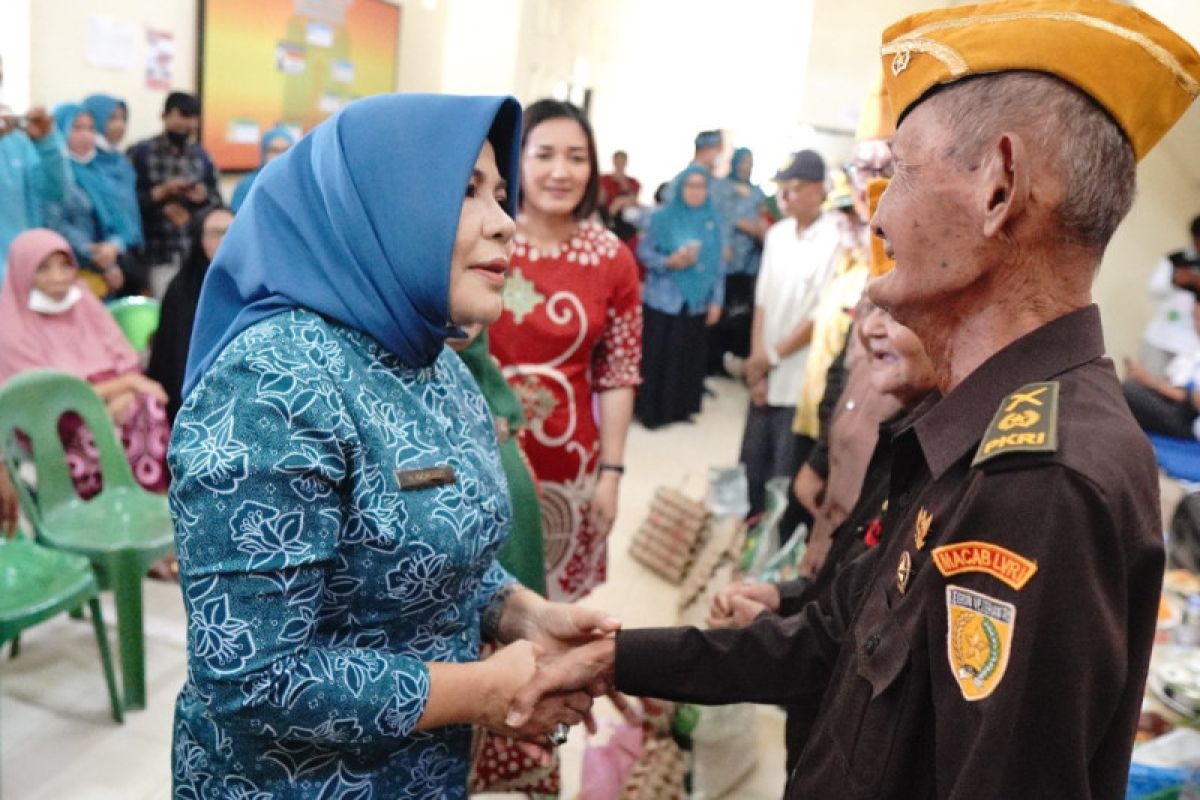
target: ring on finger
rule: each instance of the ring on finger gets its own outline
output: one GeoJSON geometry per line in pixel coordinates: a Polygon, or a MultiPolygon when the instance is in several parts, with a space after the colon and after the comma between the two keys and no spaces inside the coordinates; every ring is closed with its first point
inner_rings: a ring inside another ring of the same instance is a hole
{"type": "Polygon", "coordinates": [[[561,746],[567,742],[569,735],[569,728],[565,723],[559,722],[548,736],[549,742],[556,747],[561,746]]]}

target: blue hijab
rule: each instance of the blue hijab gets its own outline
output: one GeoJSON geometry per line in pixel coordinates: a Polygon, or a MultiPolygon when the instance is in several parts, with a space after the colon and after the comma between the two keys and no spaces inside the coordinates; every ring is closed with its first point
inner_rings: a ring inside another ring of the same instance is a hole
{"type": "MultiPolygon", "coordinates": [[[[100,229],[105,238],[115,235],[127,244],[132,244],[131,233],[123,224],[121,216],[117,208],[115,193],[108,179],[96,158],[98,151],[94,151],[93,158],[86,163],[80,163],[72,157],[69,161],[75,184],[87,195],[99,224],[100,229]]],[[[80,104],[64,103],[55,108],[53,114],[56,125],[66,139],[69,135],[74,121],[82,113],[89,113],[80,104]]]]}
{"type": "Polygon", "coordinates": [[[260,167],[250,172],[240,181],[235,189],[231,202],[230,207],[235,213],[239,211],[252,185],[266,163],[267,151],[271,142],[278,138],[286,139],[290,147],[297,141],[291,130],[285,126],[279,125],[267,131],[262,137],[260,143],[260,167]]]}
{"type": "Polygon", "coordinates": [[[674,180],[675,191],[671,200],[651,217],[648,235],[659,251],[669,255],[689,241],[698,241],[702,244],[697,262],[691,268],[670,270],[669,275],[676,284],[692,312],[701,310],[710,296],[713,285],[721,277],[722,253],[721,223],[712,203],[713,176],[707,169],[693,164],[681,172],[674,180]],[[703,175],[708,189],[705,201],[697,207],[688,206],[683,199],[685,182],[693,175],[703,175]]]}
{"type": "Polygon", "coordinates": [[[515,214],[521,111],[515,98],[408,94],[389,94],[356,100],[315,128],[296,145],[264,167],[254,190],[231,226],[208,271],[200,297],[183,390],[184,399],[228,343],[254,323],[289,309],[306,308],[370,335],[410,368],[431,365],[454,330],[449,319],[449,270],[462,205],[480,148],[486,139],[493,143],[500,173],[509,182],[508,214],[515,214]]]}
{"type": "Polygon", "coordinates": [[[752,157],[752,151],[748,148],[743,147],[735,149],[731,157],[730,168],[728,177],[732,182],[741,183],[748,186],[752,185],[749,176],[744,180],[740,179],[737,174],[737,170],[740,163],[745,158],[752,157]]]}
{"type": "Polygon", "coordinates": [[[106,146],[98,147],[95,163],[109,181],[114,208],[120,216],[120,235],[129,245],[140,246],[144,244],[143,228],[136,188],[137,175],[130,161],[119,151],[105,148],[108,144],[104,136],[104,130],[112,114],[120,107],[128,115],[128,107],[124,100],[105,94],[93,94],[84,99],[82,105],[93,117],[97,131],[97,140],[106,146]]]}

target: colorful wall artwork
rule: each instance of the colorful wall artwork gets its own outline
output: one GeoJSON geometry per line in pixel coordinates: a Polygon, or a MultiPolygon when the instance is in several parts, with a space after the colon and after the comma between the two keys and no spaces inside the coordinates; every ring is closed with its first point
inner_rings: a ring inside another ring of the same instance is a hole
{"type": "Polygon", "coordinates": [[[258,167],[260,135],[280,123],[302,134],[355,98],[395,91],[399,40],[400,7],[380,0],[202,0],[200,85],[202,105],[201,140],[223,171],[249,170],[258,167]]]}

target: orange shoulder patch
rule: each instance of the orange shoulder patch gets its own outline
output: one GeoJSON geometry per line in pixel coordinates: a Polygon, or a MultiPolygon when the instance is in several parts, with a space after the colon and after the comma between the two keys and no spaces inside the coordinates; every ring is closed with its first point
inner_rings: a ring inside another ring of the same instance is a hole
{"type": "Polygon", "coordinates": [[[947,577],[969,572],[977,572],[989,574],[1016,590],[1022,589],[1038,570],[1037,564],[1001,546],[986,542],[968,541],[937,547],[930,552],[940,574],[947,577]]]}

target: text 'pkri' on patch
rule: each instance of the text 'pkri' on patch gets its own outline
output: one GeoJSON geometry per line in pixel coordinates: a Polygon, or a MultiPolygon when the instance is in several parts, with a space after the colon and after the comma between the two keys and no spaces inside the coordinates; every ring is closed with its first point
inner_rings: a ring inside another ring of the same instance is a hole
{"type": "Polygon", "coordinates": [[[1055,452],[1057,448],[1057,427],[1059,383],[1054,381],[1028,384],[1004,398],[983,437],[971,465],[977,466],[995,457],[1016,452],[1055,452]]]}
{"type": "Polygon", "coordinates": [[[457,479],[454,467],[447,465],[440,465],[434,467],[404,470],[400,469],[396,470],[395,475],[399,486],[402,491],[410,491],[437,487],[455,483],[457,479]]]}

